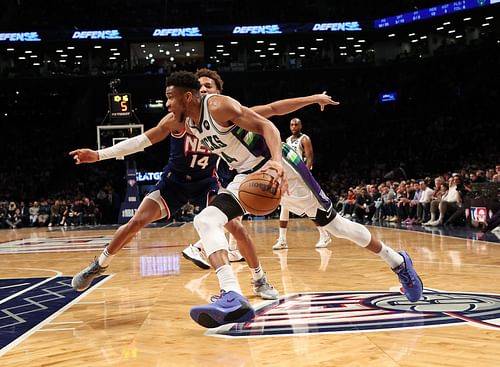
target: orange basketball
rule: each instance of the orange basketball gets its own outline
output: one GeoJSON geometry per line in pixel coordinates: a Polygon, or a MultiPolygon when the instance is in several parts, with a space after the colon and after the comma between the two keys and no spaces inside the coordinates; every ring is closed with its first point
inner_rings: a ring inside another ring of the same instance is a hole
{"type": "Polygon", "coordinates": [[[279,205],[281,198],[281,188],[277,182],[273,183],[273,176],[267,173],[259,172],[254,172],[246,177],[242,182],[239,189],[239,198],[240,202],[246,211],[255,215],[266,215],[272,213],[279,205]]]}

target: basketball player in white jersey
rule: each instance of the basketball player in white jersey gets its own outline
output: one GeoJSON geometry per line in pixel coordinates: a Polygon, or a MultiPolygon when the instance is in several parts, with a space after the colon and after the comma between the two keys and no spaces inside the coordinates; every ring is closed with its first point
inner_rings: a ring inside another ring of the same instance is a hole
{"type": "MultiPolygon", "coordinates": [[[[141,135],[126,140],[102,150],[80,149],[70,152],[77,164],[96,162],[100,160],[129,155],[142,150],[171,136],[169,161],[165,167],[160,181],[150,194],[146,196],[131,220],[116,231],[111,241],[97,258],[72,278],[72,286],[79,291],[87,289],[95,277],[105,272],[115,255],[143,228],[150,223],[170,214],[183,204],[186,196],[196,194],[205,198],[200,205],[207,205],[205,196],[217,191],[218,185],[213,186],[215,168],[216,156],[212,155],[207,164],[192,166],[192,156],[201,152],[205,158],[209,152],[201,146],[203,152],[192,149],[192,145],[199,146],[197,138],[186,136],[184,123],[175,121],[172,116],[166,115],[159,124],[141,135]],[[175,178],[181,174],[188,174],[194,178],[188,182],[175,178]],[[198,143],[192,144],[194,138],[198,143]]],[[[240,221],[231,220],[225,228],[236,237],[252,275],[253,293],[264,299],[276,299],[279,295],[278,291],[270,285],[257,256],[255,246],[240,221]]],[[[288,99],[253,107],[257,113],[267,116],[287,114],[308,105],[317,103],[323,111],[325,106],[338,104],[327,95],[319,94],[310,96],[288,99]]],[[[204,69],[197,72],[201,85],[200,94],[221,93],[223,81],[215,71],[204,69]]],[[[191,245],[182,252],[184,256],[201,267],[210,267],[202,258],[199,250],[191,245]]]]}
{"type": "Polygon", "coordinates": [[[186,128],[201,141],[204,146],[221,157],[239,173],[226,188],[221,190],[212,202],[195,217],[194,225],[201,238],[210,263],[216,272],[221,290],[220,296],[213,298],[213,303],[192,308],[190,314],[193,320],[204,327],[215,327],[232,322],[245,322],[255,317],[255,311],[243,295],[238,281],[233,272],[228,260],[228,243],[224,233],[224,225],[235,217],[243,215],[244,211],[238,199],[239,185],[248,174],[258,171],[275,172],[275,180],[280,182],[283,194],[281,203],[291,211],[299,215],[305,214],[312,218],[334,236],[348,239],[376,254],[391,267],[398,276],[405,295],[412,302],[416,302],[422,297],[423,285],[413,266],[411,259],[405,251],[397,252],[372,235],[366,227],[337,215],[330,200],[324,193],[312,176],[302,160],[293,149],[286,144],[282,144],[279,132],[272,122],[251,110],[230,97],[219,95],[200,96],[200,85],[194,74],[187,72],[175,72],[170,75],[166,85],[167,107],[178,122],[185,121],[186,128]]]}
{"type": "MultiPolygon", "coordinates": [[[[307,135],[302,133],[302,121],[298,118],[292,118],[290,122],[290,130],[292,134],[286,139],[286,143],[292,147],[303,160],[306,166],[310,170],[312,170],[314,157],[313,148],[311,140],[307,135]]],[[[287,229],[289,217],[289,210],[282,206],[281,205],[279,229],[279,237],[272,249],[275,250],[287,249],[288,247],[286,233],[287,235],[287,229]]],[[[325,248],[331,241],[330,237],[327,231],[321,227],[317,226],[320,236],[318,241],[315,246],[317,248],[325,248]]]]}

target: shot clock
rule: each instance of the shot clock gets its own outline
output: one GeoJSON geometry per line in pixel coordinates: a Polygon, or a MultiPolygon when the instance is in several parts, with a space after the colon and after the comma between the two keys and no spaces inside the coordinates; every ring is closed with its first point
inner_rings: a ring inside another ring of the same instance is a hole
{"type": "Polygon", "coordinates": [[[130,121],[132,113],[131,102],[131,93],[108,93],[110,120],[118,122],[126,122],[130,121]]]}

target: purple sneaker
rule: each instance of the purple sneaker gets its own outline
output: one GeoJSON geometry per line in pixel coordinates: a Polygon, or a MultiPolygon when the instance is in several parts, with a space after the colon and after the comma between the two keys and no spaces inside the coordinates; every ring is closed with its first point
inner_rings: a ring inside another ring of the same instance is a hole
{"type": "Polygon", "coordinates": [[[212,296],[212,304],[192,307],[190,311],[191,318],[197,323],[206,328],[213,328],[224,324],[244,322],[252,319],[255,315],[255,311],[245,297],[233,291],[228,292],[221,290],[220,296],[212,296]]]}
{"type": "Polygon", "coordinates": [[[392,270],[398,275],[401,285],[402,283],[403,291],[408,300],[412,302],[417,302],[422,296],[423,288],[423,284],[421,280],[413,266],[410,256],[404,251],[398,253],[403,256],[404,260],[402,264],[392,270]]]}

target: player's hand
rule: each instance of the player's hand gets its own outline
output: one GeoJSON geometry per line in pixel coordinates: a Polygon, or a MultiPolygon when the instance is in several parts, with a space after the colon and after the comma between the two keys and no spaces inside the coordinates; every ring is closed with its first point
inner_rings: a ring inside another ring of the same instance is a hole
{"type": "Polygon", "coordinates": [[[261,170],[261,172],[269,174],[274,177],[273,184],[276,183],[280,185],[282,193],[288,193],[288,181],[286,173],[283,168],[283,166],[281,162],[270,160],[264,166],[261,170]]]}
{"type": "Polygon", "coordinates": [[[325,106],[329,105],[333,105],[333,106],[341,104],[338,102],[333,100],[331,96],[327,95],[327,94],[326,90],[321,94],[312,95],[316,103],[319,104],[321,112],[322,111],[324,111],[325,106]]]}
{"type": "Polygon", "coordinates": [[[76,165],[83,163],[93,163],[97,161],[99,157],[97,151],[89,149],[79,149],[72,151],[68,155],[72,156],[75,161],[76,165]]]}

